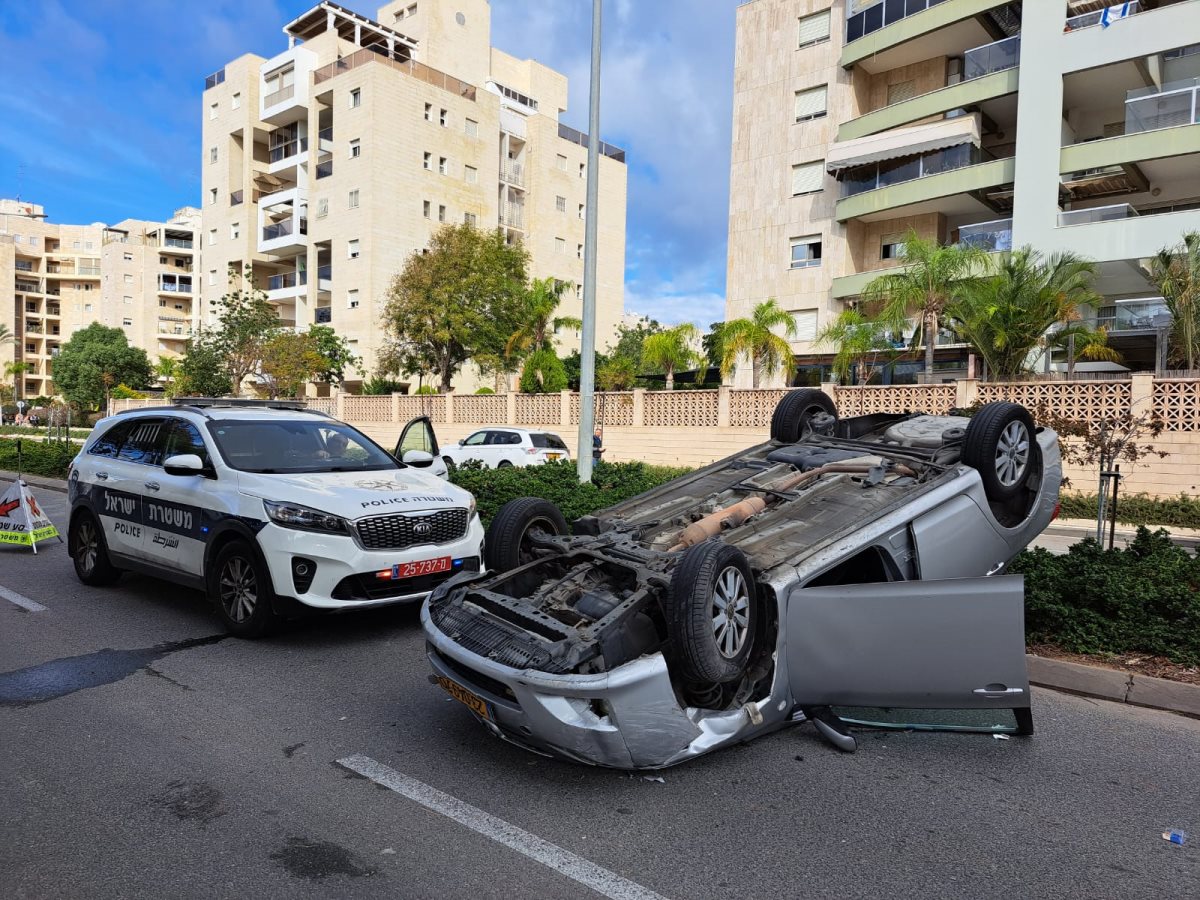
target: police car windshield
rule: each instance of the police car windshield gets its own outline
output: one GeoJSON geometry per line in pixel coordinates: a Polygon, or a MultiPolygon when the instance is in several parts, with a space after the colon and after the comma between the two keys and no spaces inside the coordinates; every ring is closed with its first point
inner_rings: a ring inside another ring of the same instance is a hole
{"type": "Polygon", "coordinates": [[[282,420],[219,420],[207,422],[208,428],[226,464],[240,471],[264,474],[286,474],[388,470],[400,468],[401,464],[366,437],[348,425],[330,420],[282,420]]]}

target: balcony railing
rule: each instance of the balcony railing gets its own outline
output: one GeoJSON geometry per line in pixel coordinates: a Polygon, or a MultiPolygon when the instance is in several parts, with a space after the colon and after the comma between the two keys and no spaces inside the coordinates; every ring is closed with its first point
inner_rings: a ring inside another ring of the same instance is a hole
{"type": "Polygon", "coordinates": [[[325,162],[320,163],[316,166],[315,173],[317,179],[325,178],[332,175],[333,171],[333,160],[329,160],[325,162]]]}
{"type": "Polygon", "coordinates": [[[77,271],[79,276],[89,276],[96,277],[101,274],[101,269],[97,266],[80,266],[77,271]]]}
{"type": "Polygon", "coordinates": [[[164,279],[160,278],[158,288],[160,292],[183,293],[192,293],[192,285],[190,281],[180,281],[164,279]]]}
{"type": "Polygon", "coordinates": [[[1147,330],[1169,326],[1171,322],[1171,316],[1163,297],[1129,301],[1119,301],[1113,305],[1100,308],[1097,315],[1086,320],[1093,327],[1102,326],[1113,332],[1140,330],[1147,330]]]}
{"type": "Polygon", "coordinates": [[[973,225],[963,225],[958,230],[958,242],[969,247],[977,247],[990,253],[999,250],[1012,250],[1012,219],[997,219],[990,222],[978,222],[973,225]]]}
{"type": "Polygon", "coordinates": [[[844,198],[861,193],[977,164],[997,157],[988,151],[967,143],[918,155],[883,161],[845,171],[842,176],[844,198]]]}
{"type": "Polygon", "coordinates": [[[317,271],[318,282],[331,280],[331,276],[332,268],[330,264],[318,266],[317,271]]]}
{"type": "Polygon", "coordinates": [[[194,242],[190,240],[179,239],[175,238],[166,238],[164,241],[164,246],[186,249],[192,249],[194,242]]]}
{"type": "Polygon", "coordinates": [[[17,291],[29,293],[40,293],[39,284],[34,282],[25,282],[17,280],[15,284],[15,290],[17,291]]]}
{"type": "Polygon", "coordinates": [[[239,205],[243,203],[244,194],[244,190],[238,190],[230,193],[230,205],[233,206],[239,205]]]}
{"type": "Polygon", "coordinates": [[[276,145],[270,149],[269,158],[271,163],[275,163],[307,151],[307,137],[300,137],[276,145]]]}
{"type": "MultiPolygon", "coordinates": [[[[558,133],[560,138],[583,147],[588,147],[589,139],[588,135],[559,122],[558,133]]],[[[619,162],[625,162],[627,153],[621,148],[601,141],[598,150],[600,154],[611,158],[619,162]]]]}
{"type": "Polygon", "coordinates": [[[523,229],[523,208],[519,206],[510,206],[501,207],[499,214],[500,224],[514,228],[523,229]]]}
{"type": "Polygon", "coordinates": [[[1132,217],[1136,217],[1140,214],[1128,203],[1061,212],[1058,215],[1058,227],[1062,227],[1126,219],[1132,217]]]}
{"type": "MultiPolygon", "coordinates": [[[[1100,24],[1107,11],[1111,21],[1117,21],[1115,14],[1106,9],[1091,12],[1067,18],[1065,25],[1065,31],[1070,32],[1100,24]]],[[[1134,0],[1130,4],[1126,15],[1134,15],[1142,11],[1139,3],[1134,0]]]]}
{"type": "Polygon", "coordinates": [[[40,322],[29,320],[25,321],[25,331],[28,333],[43,333],[43,328],[40,322]]]}
{"type": "Polygon", "coordinates": [[[301,271],[271,276],[268,279],[268,290],[272,291],[287,288],[291,288],[306,285],[307,281],[307,277],[306,272],[301,271]]]}
{"type": "Polygon", "coordinates": [[[61,289],[57,287],[47,287],[44,293],[51,296],[61,296],[61,289]]]}
{"type": "Polygon", "coordinates": [[[15,262],[15,269],[18,271],[32,272],[34,268],[33,263],[29,261],[17,260],[15,262]]]}
{"type": "Polygon", "coordinates": [[[969,80],[1016,67],[1019,63],[1020,51],[1020,34],[1012,37],[966,51],[963,64],[963,80],[969,80]]]}
{"type": "Polygon", "coordinates": [[[1165,85],[1160,89],[1142,89],[1128,92],[1126,101],[1125,134],[1132,134],[1200,123],[1200,76],[1189,80],[1165,85]]]}
{"type": "Polygon", "coordinates": [[[338,75],[369,63],[381,63],[430,84],[474,102],[476,98],[476,88],[472,85],[411,59],[394,59],[388,56],[386,49],[369,48],[357,51],[313,71],[313,84],[319,84],[338,75]]]}
{"type": "Polygon", "coordinates": [[[883,0],[875,5],[847,19],[846,43],[849,43],[914,14],[937,5],[944,0],[883,0]]]}
{"type": "Polygon", "coordinates": [[[503,161],[500,170],[500,176],[501,180],[508,184],[518,187],[524,187],[523,166],[519,163],[508,161],[503,161]]]}
{"type": "Polygon", "coordinates": [[[326,324],[331,322],[331,307],[317,307],[314,311],[314,322],[317,324],[326,324]]]}
{"type": "Polygon", "coordinates": [[[295,92],[295,84],[282,87],[272,93],[265,96],[263,100],[263,105],[264,109],[272,107],[293,97],[295,92]]]}
{"type": "Polygon", "coordinates": [[[46,314],[50,316],[58,316],[61,314],[61,310],[59,306],[55,305],[49,305],[46,310],[46,314]]]}
{"type": "MultiPolygon", "coordinates": [[[[262,241],[268,241],[273,240],[295,234],[296,222],[294,218],[270,225],[264,227],[262,233],[262,241]]],[[[307,219],[302,217],[299,221],[299,235],[307,235],[307,219]]]]}
{"type": "Polygon", "coordinates": [[[225,70],[223,68],[205,78],[205,90],[208,90],[225,81],[225,70]]]}
{"type": "Polygon", "coordinates": [[[332,126],[322,129],[318,133],[318,137],[320,141],[333,141],[333,127],[332,126]]]}

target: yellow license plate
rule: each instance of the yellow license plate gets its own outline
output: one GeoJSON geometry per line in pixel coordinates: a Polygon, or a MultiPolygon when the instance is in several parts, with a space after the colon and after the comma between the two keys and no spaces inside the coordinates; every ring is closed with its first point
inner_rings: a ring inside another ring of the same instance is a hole
{"type": "Polygon", "coordinates": [[[475,713],[485,719],[491,719],[490,708],[488,703],[477,695],[451,680],[443,676],[437,676],[437,682],[452,697],[462,703],[475,713]]]}
{"type": "Polygon", "coordinates": [[[549,453],[546,457],[550,460],[555,461],[561,458],[561,453],[549,453]]]}

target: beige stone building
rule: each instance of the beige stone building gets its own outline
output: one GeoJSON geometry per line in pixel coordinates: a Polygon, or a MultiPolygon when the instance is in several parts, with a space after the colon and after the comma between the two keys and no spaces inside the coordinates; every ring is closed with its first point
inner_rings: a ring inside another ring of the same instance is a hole
{"type": "Polygon", "coordinates": [[[191,279],[198,211],[188,206],[178,211],[169,223],[128,220],[114,226],[57,224],[48,222],[42,205],[0,198],[0,284],[12,286],[12,304],[0,309],[0,320],[14,336],[13,342],[0,346],[0,366],[19,361],[28,365],[18,392],[22,396],[54,395],[53,362],[61,346],[75,331],[95,322],[125,330],[131,344],[145,349],[151,359],[179,354],[199,311],[199,290],[191,279]]]}
{"type": "MultiPolygon", "coordinates": [[[[226,290],[228,268],[252,268],[255,283],[267,291],[285,325],[329,324],[350,341],[364,361],[359,376],[371,374],[382,338],[381,313],[391,279],[443,222],[502,229],[510,241],[523,241],[531,255],[531,274],[572,283],[562,314],[581,315],[587,137],[558,121],[567,104],[567,78],[533,60],[518,60],[490,46],[490,7],[486,0],[402,0],[381,6],[374,21],[325,1],[283,26],[289,48],[269,60],[247,53],[208,78],[203,98],[202,196],[203,288],[213,298],[226,290]]],[[[623,150],[601,143],[597,305],[599,346],[615,331],[623,312],[626,169],[623,150]]],[[[479,384],[470,364],[454,382],[460,392],[479,384]]],[[[578,348],[578,335],[559,335],[562,352],[578,348]]]]}
{"type": "MultiPolygon", "coordinates": [[[[1068,249],[1097,261],[1102,303],[1084,315],[1110,329],[1110,340],[1132,368],[1161,368],[1169,317],[1147,278],[1147,258],[1200,224],[1200,0],[1143,0],[1128,5],[1079,0],[747,0],[737,10],[727,301],[727,319],[746,316],[754,305],[772,296],[796,317],[799,384],[826,379],[833,347],[814,344],[813,337],[859,296],[879,271],[903,265],[899,244],[910,227],[924,238],[970,243],[992,252],[1030,245],[1046,253],[1068,249]]],[[[936,349],[937,380],[965,373],[968,351],[943,332],[936,349]]],[[[897,366],[896,380],[913,380],[922,363],[917,359],[897,366]]],[[[749,372],[738,372],[737,385],[748,384],[749,372]]]]}

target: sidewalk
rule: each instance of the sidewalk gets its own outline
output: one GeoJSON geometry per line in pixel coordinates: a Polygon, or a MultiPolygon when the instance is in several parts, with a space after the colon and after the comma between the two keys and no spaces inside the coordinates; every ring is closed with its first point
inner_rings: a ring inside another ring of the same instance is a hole
{"type": "MultiPolygon", "coordinates": [[[[44,490],[50,490],[63,493],[67,492],[67,482],[62,479],[55,479],[25,474],[21,476],[28,486],[44,490]]],[[[0,482],[11,483],[18,477],[16,472],[0,470],[0,482]]]]}
{"type": "MultiPolygon", "coordinates": [[[[1093,520],[1081,519],[1059,519],[1050,524],[1040,536],[1032,542],[1031,546],[1044,548],[1056,554],[1065,553],[1070,546],[1088,537],[1096,537],[1096,525],[1093,520]]],[[[1169,532],[1174,543],[1195,553],[1200,547],[1200,530],[1168,526],[1149,525],[1151,532],[1162,527],[1169,532]]],[[[1133,540],[1137,532],[1137,527],[1118,523],[1115,533],[1114,547],[1123,548],[1133,540]]],[[[1106,548],[1110,526],[1106,526],[1104,532],[1104,545],[1106,548]]]]}

